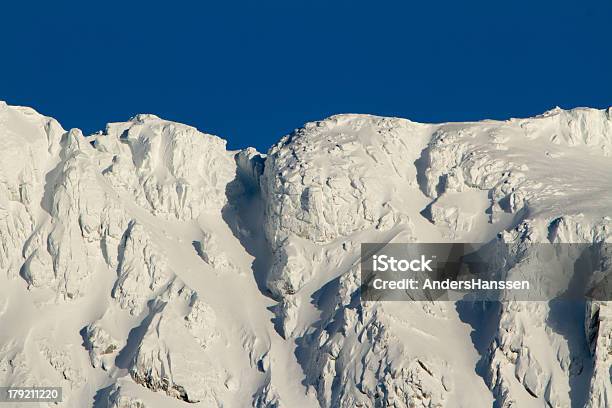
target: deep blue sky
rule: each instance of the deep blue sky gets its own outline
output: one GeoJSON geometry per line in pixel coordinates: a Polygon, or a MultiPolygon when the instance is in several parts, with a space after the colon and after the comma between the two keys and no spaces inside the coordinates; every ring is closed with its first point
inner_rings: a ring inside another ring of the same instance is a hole
{"type": "Polygon", "coordinates": [[[122,3],[107,1],[4,2],[0,7],[0,100],[33,107],[59,120],[65,128],[80,127],[87,133],[103,128],[106,122],[125,120],[136,113],[146,112],[189,124],[228,139],[231,148],[253,145],[263,151],[283,135],[306,122],[336,113],[353,112],[393,115],[428,122],[517,117],[540,113],[557,105],[566,108],[578,106],[606,107],[612,104],[612,1],[485,0],[481,1],[325,1],[311,0],[257,1],[141,2],[126,0],[122,3]]]}

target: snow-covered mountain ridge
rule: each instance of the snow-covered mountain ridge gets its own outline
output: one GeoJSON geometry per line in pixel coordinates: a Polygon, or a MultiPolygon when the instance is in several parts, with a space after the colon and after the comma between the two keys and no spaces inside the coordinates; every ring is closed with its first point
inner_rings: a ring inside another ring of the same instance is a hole
{"type": "Polygon", "coordinates": [[[612,405],[612,310],[608,302],[571,303],[519,302],[479,304],[440,302],[359,302],[359,243],[364,242],[487,242],[499,239],[514,248],[509,276],[528,266],[528,254],[536,242],[608,242],[612,241],[612,109],[555,109],[533,118],[465,123],[429,124],[365,115],[339,115],[307,125],[282,139],[265,154],[249,149],[228,152],[224,139],[151,115],[139,115],[88,137],[30,109],[0,104],[0,386],[63,386],[63,407],[491,407],[607,407],[612,405]]]}

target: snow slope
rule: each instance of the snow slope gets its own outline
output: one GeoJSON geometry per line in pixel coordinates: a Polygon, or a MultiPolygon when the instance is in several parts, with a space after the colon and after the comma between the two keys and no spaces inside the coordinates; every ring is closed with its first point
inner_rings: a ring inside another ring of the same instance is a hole
{"type": "Polygon", "coordinates": [[[0,104],[0,386],[63,386],[65,407],[435,407],[607,407],[612,405],[612,311],[608,302],[570,303],[508,301],[501,304],[434,302],[359,302],[359,243],[364,242],[506,242],[509,246],[510,276],[529,264],[527,257],[542,242],[610,242],[612,232],[612,110],[555,109],[535,118],[467,123],[421,124],[402,119],[359,115],[339,115],[308,124],[280,140],[266,155],[251,149],[228,151],[222,139],[152,115],[139,115],[126,122],[108,124],[106,130],[86,137],[78,130],[65,131],[57,122],[30,109],[0,104]]]}

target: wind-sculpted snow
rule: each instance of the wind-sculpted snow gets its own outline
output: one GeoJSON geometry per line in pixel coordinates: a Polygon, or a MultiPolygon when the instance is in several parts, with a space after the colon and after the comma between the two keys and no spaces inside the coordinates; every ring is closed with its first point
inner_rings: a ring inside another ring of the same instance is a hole
{"type": "Polygon", "coordinates": [[[153,115],[138,115],[129,122],[108,124],[105,133],[95,137],[95,147],[105,153],[110,163],[103,173],[118,191],[124,191],[131,195],[136,202],[156,215],[175,217],[179,219],[190,219],[197,218],[201,212],[220,209],[225,203],[225,187],[233,178],[233,163],[231,157],[225,150],[225,141],[217,137],[200,133],[195,128],[162,120],[153,115]]]}
{"type": "MultiPolygon", "coordinates": [[[[206,348],[208,339],[204,336],[197,338],[189,334],[194,331],[194,327],[211,322],[211,318],[204,315],[212,312],[202,309],[201,303],[195,303],[187,319],[174,311],[171,304],[154,305],[148,326],[129,368],[130,374],[135,381],[153,391],[163,391],[169,396],[189,402],[204,402],[207,406],[218,405],[219,389],[227,375],[223,367],[213,354],[202,352],[201,347],[206,348]],[[196,312],[194,318],[194,308],[200,308],[196,312]]],[[[216,330],[214,324],[209,324],[205,329],[209,332],[208,337],[216,330]]]]}
{"type": "Polygon", "coordinates": [[[273,246],[277,247],[291,234],[320,243],[327,243],[335,239],[372,226],[384,226],[389,213],[392,219],[401,217],[401,212],[393,206],[395,190],[413,185],[416,181],[414,175],[414,166],[407,158],[413,156],[418,147],[410,144],[409,134],[420,130],[424,126],[400,119],[380,118],[364,116],[344,116],[340,115],[320,122],[307,124],[305,128],[285,137],[272,148],[266,161],[262,184],[266,198],[266,234],[273,246]],[[382,180],[375,176],[385,171],[388,180],[382,180]]]}
{"type": "Polygon", "coordinates": [[[138,223],[132,223],[127,230],[120,250],[118,272],[119,276],[113,289],[112,295],[119,303],[121,308],[129,310],[131,314],[137,314],[141,312],[152,292],[159,290],[170,278],[165,258],[150,240],[145,231],[138,223]]]}
{"type": "Polygon", "coordinates": [[[532,261],[544,256],[542,243],[585,243],[599,245],[597,279],[611,276],[612,256],[604,244],[611,241],[612,110],[554,109],[535,118],[465,123],[421,124],[402,119],[360,115],[340,115],[308,124],[283,138],[264,155],[250,148],[230,153],[222,139],[152,115],[139,115],[126,122],[108,124],[105,131],[86,136],[32,110],[0,103],[0,386],[62,386],[63,402],[45,406],[113,408],[194,407],[572,407],[604,408],[612,405],[612,312],[608,302],[526,302],[510,298],[498,303],[406,302],[366,302],[360,300],[360,244],[364,242],[482,242],[496,258],[500,275],[569,284],[576,278],[571,270],[532,261]]]}
{"type": "MultiPolygon", "coordinates": [[[[319,329],[307,335],[300,340],[308,357],[306,364],[307,381],[315,387],[321,405],[343,407],[368,406],[425,407],[439,407],[447,404],[453,388],[452,367],[438,356],[416,353],[410,348],[418,345],[418,340],[412,344],[405,343],[402,338],[409,333],[410,319],[398,320],[384,308],[371,305],[360,306],[355,295],[357,277],[352,270],[340,278],[339,302],[330,316],[325,316],[319,329]]],[[[410,312],[423,317],[424,311],[418,307],[410,312]]],[[[430,320],[443,318],[443,312],[438,315],[434,314],[429,315],[430,320]]]]}
{"type": "Polygon", "coordinates": [[[0,268],[12,277],[18,273],[21,266],[21,252],[23,243],[30,237],[35,226],[35,211],[43,198],[46,170],[44,163],[50,161],[58,152],[63,131],[55,120],[41,116],[31,109],[10,107],[0,101],[0,149],[2,156],[0,164],[0,268]]]}
{"type": "MultiPolygon", "coordinates": [[[[602,356],[601,343],[606,343],[611,335],[605,317],[599,316],[600,306],[606,314],[607,302],[567,303],[560,301],[546,302],[524,302],[510,301],[501,304],[498,329],[489,348],[487,381],[497,396],[501,406],[523,405],[527,392],[533,399],[542,400],[549,406],[574,406],[605,407],[609,402],[606,396],[610,394],[610,380],[602,378],[601,370],[610,370],[610,360],[602,356]]],[[[553,221],[547,230],[528,220],[511,231],[503,233],[502,240],[513,243],[513,253],[507,254],[508,275],[529,273],[545,276],[546,270],[530,268],[531,259],[540,255],[538,243],[548,239],[554,242],[609,242],[609,230],[606,223],[593,225],[582,222],[581,217],[563,217],[553,221]]],[[[570,281],[573,277],[564,274],[561,269],[555,269],[555,279],[570,281]]]]}

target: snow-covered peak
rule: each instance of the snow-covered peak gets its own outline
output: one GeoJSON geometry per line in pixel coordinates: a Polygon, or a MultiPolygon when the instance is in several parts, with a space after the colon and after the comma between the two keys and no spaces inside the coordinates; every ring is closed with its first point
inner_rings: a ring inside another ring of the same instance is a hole
{"type": "Polygon", "coordinates": [[[94,136],[94,145],[97,150],[104,153],[101,159],[106,161],[107,166],[103,173],[117,189],[132,195],[135,201],[155,214],[185,219],[196,219],[202,211],[219,211],[225,203],[225,185],[235,177],[235,165],[231,153],[226,150],[226,142],[218,137],[202,133],[193,127],[161,119],[153,115],[138,115],[126,122],[108,124],[105,133],[94,136]]]}
{"type": "Polygon", "coordinates": [[[223,139],[150,114],[140,114],[125,122],[109,123],[104,131],[86,137],[77,129],[66,131],[54,120],[30,109],[0,104],[0,327],[11,327],[0,331],[0,385],[58,385],[64,387],[64,407],[174,407],[191,406],[318,407],[365,407],[568,406],[606,407],[610,405],[610,307],[607,302],[589,302],[583,305],[507,302],[496,306],[435,302],[360,302],[359,248],[361,242],[503,242],[509,246],[506,274],[524,273],[535,242],[610,242],[612,110],[557,108],[532,118],[462,123],[422,124],[403,119],[354,114],[338,115],[308,124],[281,139],[265,156],[252,149],[229,152],[223,139]]]}

